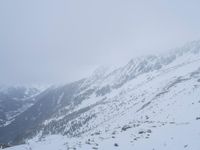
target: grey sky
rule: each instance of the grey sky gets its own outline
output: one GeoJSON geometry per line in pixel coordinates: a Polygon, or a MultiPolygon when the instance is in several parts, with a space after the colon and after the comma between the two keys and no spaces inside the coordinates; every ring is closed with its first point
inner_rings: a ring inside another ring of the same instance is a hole
{"type": "Polygon", "coordinates": [[[188,41],[200,39],[200,0],[104,0],[0,0],[0,83],[45,83],[68,82],[88,75],[96,67],[103,64],[108,64],[112,63],[117,65],[127,62],[129,59],[138,55],[147,54],[169,49],[183,44],[188,41]]]}

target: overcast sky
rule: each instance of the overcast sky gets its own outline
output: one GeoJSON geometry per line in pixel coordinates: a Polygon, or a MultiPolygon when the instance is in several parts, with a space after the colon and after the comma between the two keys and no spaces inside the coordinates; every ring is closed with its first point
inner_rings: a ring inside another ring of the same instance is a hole
{"type": "Polygon", "coordinates": [[[105,64],[112,64],[119,65],[129,61],[130,58],[140,55],[162,51],[179,46],[189,41],[200,39],[200,0],[0,0],[0,84],[4,83],[42,83],[40,84],[63,82],[68,82],[79,79],[90,74],[92,70],[98,66],[105,64]]]}

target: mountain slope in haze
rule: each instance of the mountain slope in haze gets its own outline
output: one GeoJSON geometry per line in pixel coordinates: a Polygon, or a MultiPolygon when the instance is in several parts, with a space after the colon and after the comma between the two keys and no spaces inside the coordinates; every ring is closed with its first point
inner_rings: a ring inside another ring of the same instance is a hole
{"type": "Polygon", "coordinates": [[[64,86],[56,87],[51,87],[36,97],[37,102],[24,112],[19,115],[12,123],[5,127],[0,128],[0,141],[4,142],[19,143],[26,142],[27,144],[10,148],[10,150],[32,149],[34,150],[47,149],[52,150],[63,149],[112,149],[116,148],[121,149],[175,149],[173,150],[182,149],[198,150],[200,147],[198,140],[200,137],[200,77],[200,41],[196,41],[163,55],[156,55],[141,57],[133,59],[126,65],[117,69],[111,70],[104,68],[97,71],[90,77],[64,86]]]}
{"type": "Polygon", "coordinates": [[[30,107],[35,103],[35,101],[34,97],[39,94],[42,90],[42,89],[35,87],[16,86],[1,86],[0,89],[0,127],[9,125],[15,118],[26,110],[30,107]]]}

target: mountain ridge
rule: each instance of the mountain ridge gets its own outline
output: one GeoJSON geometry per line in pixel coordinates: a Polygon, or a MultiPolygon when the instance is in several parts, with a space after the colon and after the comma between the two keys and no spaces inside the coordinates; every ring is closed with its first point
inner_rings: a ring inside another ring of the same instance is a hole
{"type": "MultiPolygon", "coordinates": [[[[175,106],[178,108],[185,107],[189,102],[183,97],[194,96],[198,97],[200,74],[200,41],[194,41],[172,52],[162,55],[148,56],[132,59],[125,65],[109,72],[103,69],[96,72],[90,77],[62,86],[49,88],[36,97],[37,102],[27,110],[18,116],[14,122],[6,127],[0,128],[0,135],[4,135],[0,140],[1,142],[8,143],[19,144],[25,142],[31,143],[33,137],[42,142],[41,138],[46,140],[54,135],[63,135],[59,139],[63,136],[63,139],[69,140],[68,144],[64,143],[60,143],[61,149],[65,147],[75,147],[79,149],[91,149],[92,147],[99,148],[97,144],[104,143],[102,150],[107,141],[109,143],[119,135],[118,142],[125,133],[131,138],[132,132],[136,136],[134,129],[138,130],[139,138],[133,137],[137,139],[132,142],[142,139],[142,135],[149,137],[153,129],[150,125],[158,127],[163,126],[169,126],[175,124],[187,124],[191,119],[193,113],[198,117],[198,111],[193,112],[189,109],[190,115],[184,119],[180,119],[174,114],[175,110],[173,110],[175,106]],[[184,99],[184,103],[181,105],[179,96],[184,99]],[[126,133],[127,130],[131,130],[131,134],[126,133]],[[139,130],[144,126],[145,130],[139,130]],[[169,108],[169,113],[165,107],[169,108]],[[188,86],[188,89],[182,86],[188,86]],[[193,90],[193,96],[190,95],[193,90]],[[79,141],[82,145],[80,148],[79,141]],[[163,98],[167,101],[162,101],[163,98]],[[104,138],[101,140],[100,136],[104,138]],[[106,142],[107,136],[109,137],[106,142]]],[[[196,121],[192,122],[188,124],[196,126],[196,121]]],[[[199,103],[193,97],[193,103],[199,103]]],[[[120,147],[117,143],[111,146],[120,147]]],[[[197,104],[191,107],[199,108],[197,104]]],[[[180,109],[180,111],[186,113],[184,110],[180,109]]],[[[33,142],[32,144],[35,144],[40,142],[33,142]]],[[[174,128],[178,128],[176,125],[174,128]]]]}

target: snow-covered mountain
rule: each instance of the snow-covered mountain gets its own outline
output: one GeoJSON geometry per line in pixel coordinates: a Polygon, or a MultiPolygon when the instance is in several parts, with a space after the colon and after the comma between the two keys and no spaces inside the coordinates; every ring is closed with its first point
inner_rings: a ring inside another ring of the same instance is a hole
{"type": "Polygon", "coordinates": [[[132,59],[126,65],[116,69],[101,68],[95,71],[90,77],[62,86],[53,86],[34,97],[35,103],[21,113],[8,125],[0,128],[0,143],[21,144],[25,142],[25,144],[9,148],[9,150],[27,150],[25,149],[40,150],[46,149],[53,150],[76,149],[82,149],[86,150],[93,149],[100,149],[104,150],[111,149],[143,149],[158,150],[165,149],[169,150],[185,149],[196,150],[200,149],[200,145],[199,141],[200,137],[200,41],[195,41],[164,54],[140,57],[132,59]]]}
{"type": "Polygon", "coordinates": [[[35,99],[34,97],[39,94],[42,90],[39,88],[34,87],[18,86],[1,86],[0,89],[0,127],[5,126],[6,126],[12,122],[15,118],[26,110],[30,107],[35,103],[35,99]]]}

